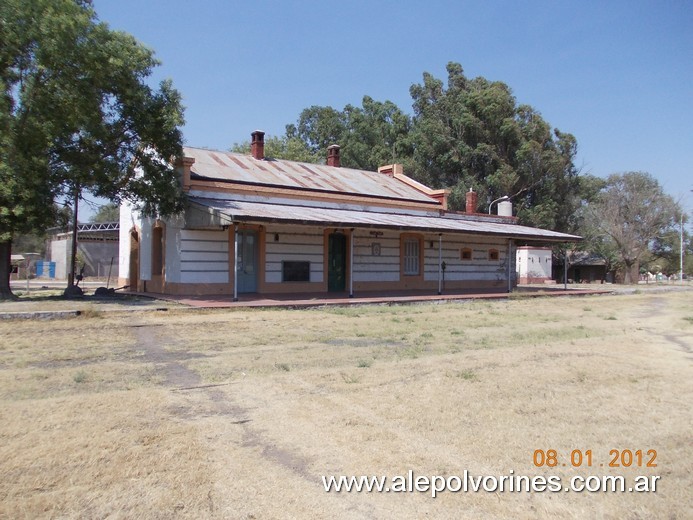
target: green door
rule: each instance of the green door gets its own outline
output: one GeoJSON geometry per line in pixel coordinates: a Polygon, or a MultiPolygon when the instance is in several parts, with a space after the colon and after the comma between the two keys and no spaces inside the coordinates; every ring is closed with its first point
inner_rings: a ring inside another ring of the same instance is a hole
{"type": "Polygon", "coordinates": [[[333,292],[340,292],[345,290],[346,286],[346,235],[334,233],[328,236],[328,291],[333,292]]]}
{"type": "Polygon", "coordinates": [[[239,231],[237,235],[238,247],[238,253],[236,279],[238,286],[238,293],[253,293],[257,291],[257,233],[246,231],[239,231]]]}

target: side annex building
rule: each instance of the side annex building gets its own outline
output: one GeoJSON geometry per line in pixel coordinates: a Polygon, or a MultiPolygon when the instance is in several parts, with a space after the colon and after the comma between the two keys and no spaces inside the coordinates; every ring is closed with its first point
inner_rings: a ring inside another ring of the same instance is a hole
{"type": "Polygon", "coordinates": [[[120,216],[119,283],[132,291],[178,295],[225,295],[235,299],[244,294],[329,293],[355,294],[371,291],[401,291],[460,292],[477,290],[510,292],[516,284],[516,245],[579,241],[581,237],[519,225],[508,202],[499,204],[499,215],[476,214],[477,194],[467,192],[466,213],[448,212],[447,203],[448,190],[433,190],[405,175],[398,164],[383,166],[376,172],[343,168],[340,164],[339,145],[329,147],[326,166],[264,157],[264,132],[252,133],[251,155],[187,147],[176,165],[189,204],[183,215],[162,219],[144,217],[128,204],[122,205],[120,216]]]}

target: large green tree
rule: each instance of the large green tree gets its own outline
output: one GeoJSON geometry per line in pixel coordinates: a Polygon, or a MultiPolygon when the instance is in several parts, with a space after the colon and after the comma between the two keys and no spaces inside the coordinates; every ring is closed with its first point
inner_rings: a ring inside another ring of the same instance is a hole
{"type": "Polygon", "coordinates": [[[414,84],[410,90],[413,100],[413,117],[408,116],[390,101],[380,102],[365,95],[359,108],[348,104],[342,111],[326,106],[312,106],[302,111],[296,124],[288,124],[285,142],[298,140],[303,143],[313,161],[323,162],[328,145],[340,144],[343,166],[372,170],[393,162],[403,163],[408,174],[435,188],[451,188],[450,209],[463,209],[466,193],[471,187],[480,194],[478,211],[487,211],[489,201],[504,195],[510,196],[522,223],[564,231],[576,231],[576,210],[584,196],[574,162],[578,143],[572,135],[551,127],[533,107],[517,103],[509,87],[500,81],[492,82],[482,78],[467,79],[460,64],[450,63],[447,68],[448,76],[447,85],[425,72],[422,84],[414,84]]]}
{"type": "Polygon", "coordinates": [[[18,233],[39,230],[52,220],[54,200],[66,196],[77,199],[83,191],[118,202],[126,198],[138,204],[146,214],[171,214],[183,208],[183,196],[169,159],[181,154],[182,139],[179,128],[183,121],[183,111],[178,93],[167,80],[154,89],[145,82],[158,62],[151,51],[126,33],[111,30],[98,20],[89,0],[1,0],[0,5],[0,85],[2,89],[0,96],[0,297],[11,296],[9,285],[9,264],[12,240],[18,233]]]}
{"type": "Polygon", "coordinates": [[[112,202],[107,204],[100,206],[96,211],[90,218],[90,222],[95,223],[105,223],[118,222],[120,215],[120,206],[112,202]]]}
{"type": "Polygon", "coordinates": [[[578,174],[573,162],[577,149],[576,139],[571,135],[552,128],[531,105],[518,105],[509,87],[504,83],[481,78],[467,79],[460,64],[449,62],[447,85],[425,72],[422,84],[414,84],[410,90],[414,104],[413,137],[415,176],[434,187],[453,188],[451,208],[460,208],[464,201],[464,192],[471,188],[479,193],[479,207],[473,209],[484,212],[492,200],[505,195],[511,198],[522,223],[570,232],[576,227],[572,219],[580,200],[578,174]]]}
{"type": "MultiPolygon", "coordinates": [[[[411,145],[409,139],[409,134],[411,127],[411,118],[405,114],[391,101],[377,101],[368,96],[363,96],[361,108],[348,104],[340,114],[342,125],[341,135],[337,136],[339,140],[333,142],[342,146],[341,155],[341,161],[344,166],[373,171],[381,166],[395,162],[402,162],[411,157],[411,145]]],[[[306,125],[306,110],[301,114],[299,129],[306,125]]]]}
{"type": "MultiPolygon", "coordinates": [[[[293,161],[312,163],[319,163],[320,159],[308,146],[303,140],[285,135],[283,136],[267,136],[265,140],[264,149],[265,156],[269,158],[282,159],[293,161]]],[[[233,153],[251,154],[251,146],[250,141],[246,141],[239,143],[234,143],[230,149],[233,153]]]]}
{"type": "Polygon", "coordinates": [[[628,172],[609,176],[604,187],[593,201],[589,203],[585,209],[585,220],[584,229],[591,249],[616,257],[616,265],[623,274],[622,279],[624,283],[628,284],[637,282],[640,262],[649,253],[656,242],[675,230],[680,209],[671,196],[665,194],[660,184],[650,174],[643,172],[628,172]]]}
{"type": "MultiPolygon", "coordinates": [[[[296,124],[287,124],[285,135],[280,137],[269,137],[265,144],[265,154],[271,157],[317,163],[325,162],[327,155],[327,148],[333,144],[339,144],[341,148],[341,166],[374,171],[380,166],[397,161],[406,163],[411,157],[411,145],[408,138],[412,120],[390,101],[380,102],[364,95],[361,107],[346,105],[342,111],[327,106],[312,106],[302,111],[296,124]]],[[[249,153],[250,143],[235,143],[231,149],[236,152],[249,153]]]]}
{"type": "MultiPolygon", "coordinates": [[[[693,241],[686,228],[688,221],[687,214],[679,212],[675,217],[675,224],[652,241],[651,248],[651,255],[645,267],[651,272],[656,272],[659,270],[669,275],[676,274],[683,268],[683,272],[690,274],[693,266],[693,241]],[[681,255],[683,252],[683,266],[681,263],[681,255]]],[[[679,204],[679,210],[683,209],[679,204]]]]}

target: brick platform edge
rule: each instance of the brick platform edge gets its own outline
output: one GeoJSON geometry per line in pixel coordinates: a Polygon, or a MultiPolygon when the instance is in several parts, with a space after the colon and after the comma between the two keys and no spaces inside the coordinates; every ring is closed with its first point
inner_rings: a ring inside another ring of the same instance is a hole
{"type": "Polygon", "coordinates": [[[195,308],[303,308],[326,306],[380,305],[412,304],[416,303],[435,302],[443,303],[461,301],[498,299],[518,299],[544,297],[601,295],[614,293],[609,290],[553,290],[523,291],[512,293],[482,293],[464,294],[460,293],[436,295],[426,294],[408,294],[404,295],[388,294],[350,297],[346,295],[337,295],[330,297],[310,294],[289,296],[285,295],[243,295],[235,303],[230,296],[175,296],[149,293],[145,294],[136,293],[132,294],[154,298],[159,300],[168,301],[195,308]]]}

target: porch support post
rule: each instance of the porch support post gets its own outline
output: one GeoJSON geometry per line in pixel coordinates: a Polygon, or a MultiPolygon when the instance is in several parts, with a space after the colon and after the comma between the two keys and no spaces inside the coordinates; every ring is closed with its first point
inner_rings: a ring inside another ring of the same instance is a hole
{"type": "Polygon", "coordinates": [[[566,248],[564,256],[564,290],[567,290],[567,283],[568,263],[568,248],[566,243],[566,248]]]}
{"type": "Polygon", "coordinates": [[[350,248],[349,255],[350,255],[349,260],[349,297],[353,298],[354,294],[353,293],[353,272],[354,250],[354,228],[351,228],[351,231],[349,239],[350,248]]]}
{"type": "Polygon", "coordinates": [[[438,295],[442,295],[442,233],[439,233],[439,249],[438,247],[439,252],[438,273],[438,295]]]}
{"type": "Polygon", "coordinates": [[[233,300],[234,302],[238,301],[238,286],[237,288],[238,280],[238,228],[238,224],[234,224],[234,273],[233,271],[234,281],[233,300]]]}
{"type": "Polygon", "coordinates": [[[508,239],[507,264],[508,262],[508,293],[512,293],[512,243],[513,243],[512,239],[508,239]]]}

